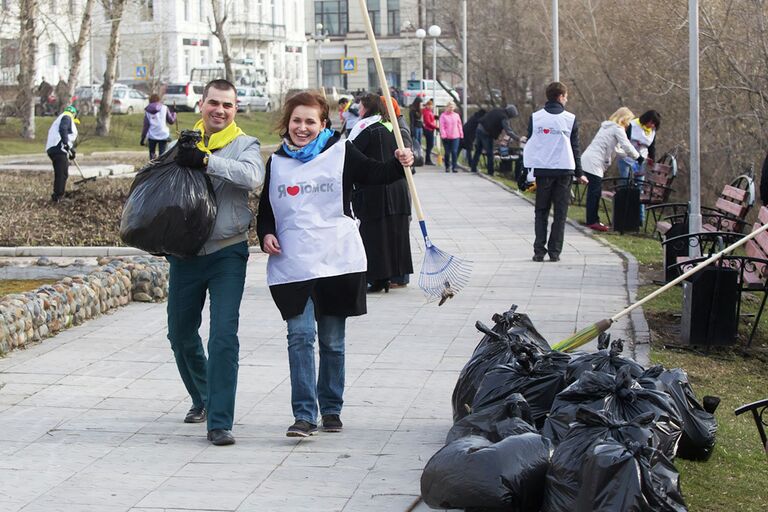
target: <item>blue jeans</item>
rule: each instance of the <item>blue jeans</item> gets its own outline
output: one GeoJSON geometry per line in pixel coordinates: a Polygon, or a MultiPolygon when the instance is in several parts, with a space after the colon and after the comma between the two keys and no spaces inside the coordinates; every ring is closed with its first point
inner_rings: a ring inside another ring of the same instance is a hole
{"type": "MultiPolygon", "coordinates": [[[[617,162],[619,177],[624,179],[628,185],[629,181],[629,177],[633,175],[634,173],[632,164],[627,162],[624,158],[619,158],[617,162]]],[[[641,204],[640,207],[640,220],[641,226],[644,222],[645,218],[645,206],[641,204]]],[[[645,179],[645,175],[637,176],[635,174],[634,179],[636,184],[642,187],[642,183],[645,179]]]]}
{"type": "Polygon", "coordinates": [[[345,378],[345,317],[329,316],[321,315],[315,318],[314,304],[310,297],[303,313],[287,320],[288,338],[288,351],[290,368],[292,408],[295,420],[303,420],[317,425],[318,407],[322,415],[341,413],[345,378]],[[316,333],[316,322],[319,342],[319,373],[316,379],[314,346],[316,333]]]}
{"type": "Polygon", "coordinates": [[[442,139],[445,149],[445,170],[456,170],[458,165],[458,156],[460,139],[442,139]]]}
{"type": "Polygon", "coordinates": [[[208,430],[219,429],[231,429],[233,424],[238,368],[239,347],[238,330],[240,305],[244,287],[248,250],[246,241],[223,248],[212,254],[183,259],[172,256],[167,257],[170,264],[169,292],[167,309],[168,321],[168,336],[180,375],[195,407],[206,407],[208,411],[208,430]],[[208,292],[210,304],[210,329],[208,343],[208,359],[206,359],[198,329],[202,321],[202,311],[208,292]]]}
{"type": "Polygon", "coordinates": [[[599,215],[599,208],[602,189],[602,178],[593,174],[585,173],[585,176],[589,179],[586,195],[586,224],[589,225],[595,224],[600,222],[599,215]]]}
{"type": "Polygon", "coordinates": [[[422,141],[421,141],[423,133],[423,127],[417,127],[412,130],[413,152],[416,157],[422,156],[422,141]]]}
{"type": "Polygon", "coordinates": [[[476,135],[476,143],[477,149],[470,164],[472,172],[477,172],[477,167],[482,153],[486,153],[488,175],[492,176],[494,173],[494,162],[493,145],[494,141],[489,134],[488,134],[483,130],[478,128],[476,135]]]}
{"type": "Polygon", "coordinates": [[[431,159],[432,154],[432,150],[434,146],[434,136],[435,132],[432,130],[428,130],[424,129],[424,136],[426,141],[425,158],[425,164],[429,165],[433,165],[432,158],[431,159]]]}

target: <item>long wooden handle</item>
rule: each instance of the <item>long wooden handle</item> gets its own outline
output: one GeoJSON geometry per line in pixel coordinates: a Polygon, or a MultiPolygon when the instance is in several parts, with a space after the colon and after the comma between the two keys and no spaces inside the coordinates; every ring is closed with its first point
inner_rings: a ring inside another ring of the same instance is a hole
{"type": "Polygon", "coordinates": [[[755,230],[748,235],[701,262],[694,267],[652,293],[613,316],[609,321],[613,322],[629,313],[633,310],[674,286],[690,276],[696,273],[728,253],[743,245],[748,241],[754,238],[759,234],[768,230],[768,223],[755,230]]]}
{"type": "MultiPolygon", "coordinates": [[[[399,150],[405,149],[397,118],[392,101],[377,44],[368,12],[366,0],[359,0],[361,10],[367,35],[370,42],[381,89],[384,96],[387,109],[399,150]]],[[[423,222],[424,216],[418,196],[410,168],[405,168],[405,175],[410,191],[416,212],[417,220],[423,222]]]]}

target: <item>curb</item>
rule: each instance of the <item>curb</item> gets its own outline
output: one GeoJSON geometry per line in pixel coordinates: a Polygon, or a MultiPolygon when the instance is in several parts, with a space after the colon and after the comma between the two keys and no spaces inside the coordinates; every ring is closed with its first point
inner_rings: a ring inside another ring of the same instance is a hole
{"type": "MultiPolygon", "coordinates": [[[[60,246],[21,246],[17,247],[0,247],[0,257],[101,257],[136,256],[140,255],[149,256],[150,254],[142,250],[130,247],[110,246],[82,246],[78,247],[60,246]]],[[[262,253],[260,247],[256,246],[249,246],[249,253],[262,253]]]]}
{"type": "MultiPolygon", "coordinates": [[[[625,265],[626,286],[628,305],[636,302],[637,296],[639,265],[635,257],[631,254],[614,245],[602,238],[595,236],[592,231],[567,217],[566,222],[571,226],[585,234],[589,235],[594,239],[621,257],[625,265]]],[[[631,330],[634,336],[630,344],[631,357],[644,367],[648,367],[650,363],[650,330],[641,306],[632,311],[629,316],[631,330]]],[[[517,196],[533,205],[533,201],[518,191],[478,171],[478,176],[517,196]]]]}

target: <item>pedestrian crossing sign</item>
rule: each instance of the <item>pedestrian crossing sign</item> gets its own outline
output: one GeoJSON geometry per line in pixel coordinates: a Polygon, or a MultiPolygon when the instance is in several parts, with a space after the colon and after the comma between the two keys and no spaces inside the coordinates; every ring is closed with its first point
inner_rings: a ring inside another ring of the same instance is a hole
{"type": "Polygon", "coordinates": [[[356,58],[352,57],[353,58],[342,58],[342,70],[341,68],[342,73],[353,73],[357,71],[357,62],[356,58]]]}
{"type": "Polygon", "coordinates": [[[145,65],[136,65],[135,75],[137,79],[147,79],[147,66],[145,65]]]}

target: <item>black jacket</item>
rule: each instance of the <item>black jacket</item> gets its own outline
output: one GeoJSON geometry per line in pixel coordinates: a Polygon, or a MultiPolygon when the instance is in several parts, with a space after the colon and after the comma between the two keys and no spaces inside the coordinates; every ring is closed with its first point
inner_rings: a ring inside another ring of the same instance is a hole
{"type": "MultiPolygon", "coordinates": [[[[270,292],[284,320],[302,314],[308,298],[312,297],[317,315],[345,316],[358,316],[366,313],[366,272],[362,272],[270,286],[270,292]]],[[[391,183],[403,177],[403,166],[393,157],[383,163],[366,157],[351,143],[346,142],[346,151],[343,172],[343,208],[344,214],[351,217],[350,199],[354,183],[379,184],[391,183]]],[[[270,180],[272,157],[266,163],[266,177],[259,204],[257,219],[257,232],[262,250],[264,237],[268,234],[277,235],[276,222],[269,198],[270,180]]],[[[340,140],[340,134],[336,132],[322,151],[326,151],[340,140]]],[[[286,156],[282,146],[275,153],[286,156]]]]}
{"type": "Polygon", "coordinates": [[[476,131],[482,117],[488,113],[484,109],[480,109],[470,116],[470,117],[463,126],[463,131],[464,137],[461,142],[461,147],[465,149],[472,149],[474,141],[476,137],[476,131]]]}
{"type": "Polygon", "coordinates": [[[488,135],[493,139],[497,139],[503,130],[514,140],[519,141],[520,137],[512,129],[509,124],[509,118],[506,109],[496,108],[481,117],[479,124],[488,135]]]}
{"type": "MultiPolygon", "coordinates": [[[[568,169],[546,169],[536,168],[534,172],[536,177],[554,177],[561,176],[565,173],[580,177],[583,173],[580,158],[580,149],[578,135],[578,123],[575,117],[570,137],[571,147],[575,163],[575,171],[568,169]]],[[[549,101],[544,105],[544,110],[551,114],[560,114],[565,110],[563,105],[556,101],[549,101]]],[[[529,120],[527,135],[529,140],[532,135],[533,125],[532,114],[529,120]]]]}

